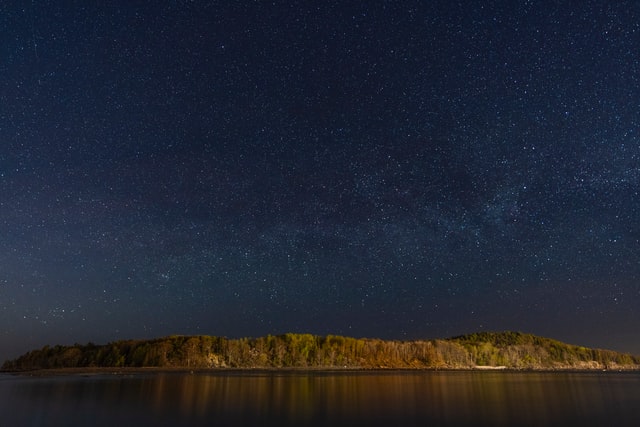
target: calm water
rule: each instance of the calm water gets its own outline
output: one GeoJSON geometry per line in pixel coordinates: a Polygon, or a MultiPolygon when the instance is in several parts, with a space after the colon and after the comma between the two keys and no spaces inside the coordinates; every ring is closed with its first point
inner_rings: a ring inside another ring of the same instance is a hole
{"type": "Polygon", "coordinates": [[[637,426],[640,421],[640,373],[524,373],[502,372],[417,372],[353,373],[284,373],[144,374],[128,376],[79,376],[32,378],[0,375],[0,426],[251,426],[468,426],[637,426]]]}

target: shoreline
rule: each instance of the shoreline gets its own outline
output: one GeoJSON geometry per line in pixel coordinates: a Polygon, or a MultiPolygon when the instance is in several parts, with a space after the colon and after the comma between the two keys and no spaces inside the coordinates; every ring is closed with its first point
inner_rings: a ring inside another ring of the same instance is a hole
{"type": "Polygon", "coordinates": [[[281,367],[266,368],[262,367],[250,368],[199,368],[177,367],[90,367],[39,369],[22,371],[0,370],[0,374],[25,377],[53,377],[66,376],[75,377],[114,376],[130,376],[150,374],[154,375],[169,374],[204,374],[227,375],[262,374],[328,374],[371,373],[382,374],[386,373],[455,372],[471,372],[530,373],[611,373],[640,372],[640,367],[603,369],[599,368],[576,368],[572,367],[560,368],[511,368],[503,366],[475,366],[477,367],[454,368],[401,368],[387,367],[373,368],[351,367],[281,367]]]}

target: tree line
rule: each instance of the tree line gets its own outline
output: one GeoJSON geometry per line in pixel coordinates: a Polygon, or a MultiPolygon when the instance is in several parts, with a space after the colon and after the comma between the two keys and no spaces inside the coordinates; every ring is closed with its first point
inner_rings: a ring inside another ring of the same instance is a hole
{"type": "Polygon", "coordinates": [[[4,363],[1,369],[7,371],[18,371],[42,369],[107,367],[214,368],[352,368],[375,369],[393,368],[414,369],[469,369],[481,366],[523,369],[640,369],[640,358],[607,350],[591,349],[518,332],[472,334],[441,340],[394,341],[377,339],[355,338],[334,335],[322,336],[288,333],[283,335],[234,339],[211,336],[172,336],[148,340],[122,340],[103,345],[85,344],[46,346],[4,363]]]}

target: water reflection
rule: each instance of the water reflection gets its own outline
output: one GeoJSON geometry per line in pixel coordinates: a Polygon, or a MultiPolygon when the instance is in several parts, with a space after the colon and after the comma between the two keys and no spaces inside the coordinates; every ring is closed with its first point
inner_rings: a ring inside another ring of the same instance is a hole
{"type": "Polygon", "coordinates": [[[511,373],[507,372],[392,372],[386,373],[266,373],[240,374],[165,374],[120,376],[40,378],[1,378],[0,383],[0,407],[8,425],[71,425],[110,425],[121,423],[128,425],[211,425],[220,426],[243,425],[332,425],[444,425],[459,426],[564,425],[579,422],[583,425],[636,425],[640,417],[640,374],[511,373]]]}

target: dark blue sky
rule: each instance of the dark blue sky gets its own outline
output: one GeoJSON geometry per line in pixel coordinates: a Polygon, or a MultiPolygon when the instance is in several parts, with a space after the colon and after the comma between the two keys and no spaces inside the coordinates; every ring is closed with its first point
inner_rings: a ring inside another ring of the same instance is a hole
{"type": "Polygon", "coordinates": [[[276,2],[178,1],[37,1],[1,3],[0,11],[0,360],[42,345],[185,334],[207,334],[233,337],[298,332],[405,339],[442,337],[483,330],[519,330],[584,345],[640,353],[640,60],[640,4],[636,2],[494,1],[490,2],[414,1],[276,2]]]}

